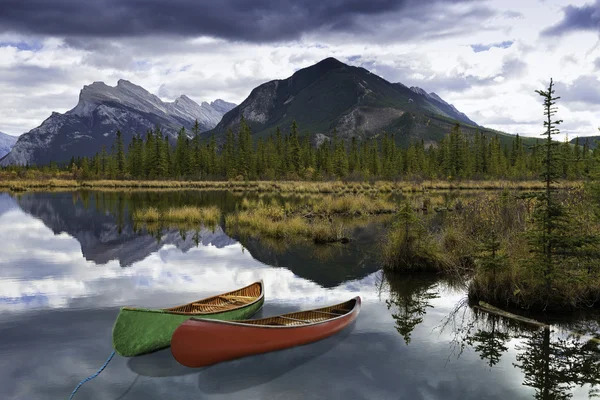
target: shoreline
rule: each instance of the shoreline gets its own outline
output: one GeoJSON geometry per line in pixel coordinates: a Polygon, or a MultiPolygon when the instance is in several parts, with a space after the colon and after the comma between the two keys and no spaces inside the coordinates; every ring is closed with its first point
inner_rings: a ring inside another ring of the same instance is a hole
{"type": "MultiPolygon", "coordinates": [[[[507,189],[512,190],[542,190],[545,186],[541,181],[534,181],[482,180],[448,181],[441,180],[416,182],[412,181],[270,181],[202,181],[150,180],[146,181],[134,180],[98,180],[80,181],[69,179],[50,179],[48,180],[0,180],[0,190],[17,192],[21,191],[59,189],[126,190],[130,189],[143,190],[163,189],[172,190],[224,190],[244,192],[277,192],[300,193],[348,193],[348,194],[369,192],[374,193],[412,193],[432,191],[459,191],[468,190],[495,191],[507,189]]],[[[559,189],[570,189],[580,187],[585,181],[561,181],[557,184],[559,189]]]]}

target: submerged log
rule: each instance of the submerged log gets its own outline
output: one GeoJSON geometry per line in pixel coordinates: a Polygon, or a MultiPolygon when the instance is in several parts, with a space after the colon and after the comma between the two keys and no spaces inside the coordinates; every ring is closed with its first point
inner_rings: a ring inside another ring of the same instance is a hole
{"type": "Polygon", "coordinates": [[[476,306],[484,311],[498,315],[516,320],[521,322],[531,324],[540,327],[550,327],[550,325],[525,317],[521,316],[502,310],[487,303],[479,300],[479,306],[476,306]]]}
{"type": "MultiPolygon", "coordinates": [[[[550,328],[551,326],[547,324],[525,317],[521,316],[502,310],[487,303],[479,300],[479,305],[474,307],[486,312],[498,315],[503,317],[513,319],[525,323],[533,325],[544,328],[550,328]]],[[[600,338],[595,337],[591,337],[586,339],[592,343],[600,344],[600,338]]],[[[576,336],[583,337],[584,335],[576,332],[570,331],[571,334],[576,336]]]]}

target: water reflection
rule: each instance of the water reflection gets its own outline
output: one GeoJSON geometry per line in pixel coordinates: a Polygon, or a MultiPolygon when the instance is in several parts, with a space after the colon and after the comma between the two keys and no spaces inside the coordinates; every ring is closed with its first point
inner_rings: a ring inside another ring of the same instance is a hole
{"type": "Polygon", "coordinates": [[[486,321],[481,323],[489,328],[487,329],[478,329],[474,334],[465,336],[465,340],[468,345],[473,347],[475,351],[479,354],[481,359],[486,361],[489,367],[492,367],[500,361],[502,354],[508,350],[507,343],[511,338],[509,334],[502,329],[501,324],[502,324],[501,317],[493,315],[480,316],[486,321]]]}
{"type": "Polygon", "coordinates": [[[560,324],[552,330],[539,330],[468,307],[463,287],[431,277],[385,277],[378,269],[372,247],[380,232],[377,224],[358,228],[355,242],[347,246],[313,247],[294,243],[272,246],[256,239],[230,237],[222,227],[207,228],[187,226],[180,229],[164,227],[152,233],[134,228],[129,216],[134,208],[160,202],[167,204],[221,204],[224,210],[233,210],[240,197],[197,193],[175,194],[68,192],[62,193],[27,193],[14,197],[0,195],[0,366],[0,386],[8,399],[67,398],[79,381],[96,370],[111,352],[111,329],[120,305],[159,307],[175,305],[242,286],[258,279],[264,279],[267,302],[257,317],[278,314],[345,300],[358,294],[364,299],[361,315],[350,329],[318,343],[198,369],[187,369],[173,360],[169,349],[137,358],[115,357],[107,369],[90,384],[84,385],[77,395],[86,399],[128,399],[188,398],[201,399],[260,398],[431,399],[584,399],[600,396],[599,344],[569,332],[598,333],[598,317],[560,324]]]}
{"type": "MultiPolygon", "coordinates": [[[[378,270],[379,263],[371,248],[381,231],[381,224],[373,223],[353,229],[354,243],[346,246],[336,245],[317,246],[305,243],[272,243],[268,241],[244,237],[232,238],[223,230],[222,226],[206,227],[190,224],[180,224],[176,226],[162,226],[158,224],[134,224],[130,216],[136,209],[149,206],[162,207],[184,205],[218,205],[224,213],[234,211],[243,197],[226,192],[215,192],[181,191],[156,193],[152,192],[100,192],[79,191],[75,192],[31,193],[20,194],[15,198],[22,210],[40,220],[57,235],[65,233],[77,239],[84,257],[95,264],[104,265],[116,260],[123,267],[129,267],[155,253],[166,245],[172,245],[184,252],[200,246],[213,246],[221,248],[241,243],[254,259],[272,266],[287,268],[297,275],[318,283],[326,287],[334,287],[347,280],[360,279],[378,270]],[[314,268],[315,263],[322,264],[322,268],[314,268]]],[[[286,197],[287,202],[301,201],[299,197],[286,197]]]]}
{"type": "MultiPolygon", "coordinates": [[[[478,311],[463,313],[458,323],[452,326],[455,336],[454,343],[460,347],[459,358],[466,347],[475,351],[489,368],[505,364],[503,357],[512,357],[514,352],[514,360],[510,363],[523,373],[522,385],[534,388],[533,398],[543,400],[571,399],[575,396],[579,397],[596,398],[600,397],[600,340],[594,337],[599,331],[597,318],[579,321],[575,324],[560,324],[555,326],[539,328],[522,324],[511,319],[478,311]]],[[[454,321],[461,308],[467,308],[465,304],[461,304],[447,316],[454,321]]]]}
{"type": "Polygon", "coordinates": [[[209,394],[229,394],[239,392],[268,383],[310,362],[314,362],[319,358],[330,352],[335,352],[339,344],[345,341],[354,330],[357,324],[353,323],[346,329],[334,336],[312,344],[244,358],[214,365],[202,369],[198,375],[198,386],[201,392],[209,394]],[[224,382],[229,382],[225,386],[224,382]]]}
{"type": "Polygon", "coordinates": [[[550,328],[543,328],[526,336],[524,343],[516,347],[519,352],[516,357],[517,363],[514,364],[525,373],[524,385],[535,388],[535,399],[548,400],[571,399],[573,395],[571,390],[576,387],[588,387],[588,398],[600,397],[600,342],[589,340],[582,340],[581,337],[569,334],[555,335],[551,333],[550,328]]]}
{"type": "MultiPolygon", "coordinates": [[[[219,226],[182,232],[175,229],[162,232],[159,243],[151,235],[134,232],[130,223],[124,223],[119,235],[115,216],[107,212],[99,212],[94,206],[96,194],[80,199],[70,193],[32,193],[20,196],[18,204],[31,215],[25,214],[10,197],[2,197],[7,210],[0,217],[0,225],[11,229],[0,229],[0,241],[3,245],[0,260],[0,309],[14,312],[22,309],[108,307],[120,305],[135,305],[151,307],[166,307],[194,300],[216,292],[224,292],[260,279],[265,281],[267,296],[273,301],[294,302],[306,302],[323,300],[342,301],[347,290],[358,290],[376,279],[377,271],[360,269],[357,279],[348,279],[348,274],[342,267],[344,263],[338,261],[339,269],[315,268],[313,264],[291,258],[288,264],[297,265],[299,269],[272,267],[255,258],[238,242],[228,236],[219,226]],[[323,291],[319,281],[338,282],[330,291],[323,291]],[[304,274],[314,279],[297,279],[304,274]]],[[[121,204],[115,196],[108,196],[115,205],[121,204]]]]}
{"type": "Polygon", "coordinates": [[[433,308],[431,300],[439,298],[438,281],[435,276],[422,276],[404,277],[400,278],[388,275],[386,276],[390,289],[390,298],[386,300],[387,307],[392,310],[392,316],[395,321],[396,329],[403,338],[407,345],[410,343],[412,330],[423,321],[428,308],[433,308]]]}

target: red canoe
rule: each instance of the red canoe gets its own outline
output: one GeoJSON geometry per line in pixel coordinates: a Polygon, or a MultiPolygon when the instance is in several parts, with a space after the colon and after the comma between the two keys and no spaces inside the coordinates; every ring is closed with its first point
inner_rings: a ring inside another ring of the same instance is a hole
{"type": "Polygon", "coordinates": [[[201,367],[256,354],[279,350],[310,343],[329,337],[342,330],[357,318],[361,305],[361,300],[358,296],[346,302],[326,307],[259,319],[232,321],[212,320],[193,317],[182,323],[174,332],[171,339],[171,351],[175,359],[181,364],[188,367],[201,367]]]}

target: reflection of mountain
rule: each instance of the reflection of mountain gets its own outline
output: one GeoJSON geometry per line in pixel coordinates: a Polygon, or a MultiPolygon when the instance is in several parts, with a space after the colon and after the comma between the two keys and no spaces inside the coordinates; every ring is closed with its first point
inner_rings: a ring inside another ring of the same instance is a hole
{"type": "Polygon", "coordinates": [[[325,287],[335,287],[348,280],[360,279],[380,269],[380,263],[375,254],[373,247],[374,238],[378,235],[381,225],[376,222],[363,227],[354,228],[352,235],[354,241],[350,244],[316,245],[309,242],[289,243],[280,243],[276,245],[269,246],[268,241],[263,239],[243,237],[239,239],[243,246],[247,248],[253,257],[262,262],[273,266],[287,268],[297,275],[315,282],[325,287]]]}
{"type": "MultiPolygon", "coordinates": [[[[126,209],[122,195],[117,198],[116,215],[100,210],[96,198],[92,196],[82,201],[75,201],[72,193],[30,193],[22,196],[18,199],[18,203],[24,211],[39,219],[56,234],[65,232],[77,239],[81,246],[82,252],[85,258],[98,264],[104,264],[111,260],[118,259],[122,266],[128,266],[137,261],[145,259],[148,255],[158,250],[166,244],[173,244],[184,252],[196,246],[194,232],[182,237],[177,229],[163,231],[159,242],[155,237],[148,234],[136,233],[130,221],[126,216],[126,209]]],[[[199,242],[205,245],[213,245],[220,248],[237,242],[229,238],[218,225],[214,231],[204,228],[200,230],[199,242]]]]}
{"type": "MultiPolygon", "coordinates": [[[[145,231],[131,222],[130,213],[133,208],[178,206],[188,204],[203,206],[216,203],[224,212],[234,210],[236,200],[226,193],[212,196],[202,192],[192,193],[175,192],[161,193],[80,192],[27,193],[15,198],[24,211],[39,219],[56,234],[65,232],[77,240],[86,259],[97,264],[105,264],[115,259],[124,267],[143,260],[166,244],[170,244],[185,252],[199,245],[212,245],[221,248],[238,242],[227,235],[220,225],[213,229],[203,227],[198,233],[192,230],[194,226],[161,229],[158,238],[153,227],[145,231]]],[[[345,245],[314,245],[308,242],[292,243],[270,243],[264,240],[241,238],[241,242],[255,259],[268,265],[289,269],[296,275],[326,287],[334,287],[350,280],[359,280],[381,268],[372,248],[374,239],[382,228],[381,224],[374,222],[364,227],[355,228],[352,234],[353,242],[345,245]]]]}

